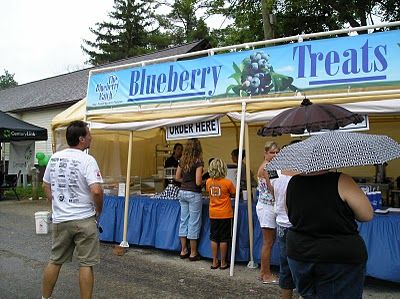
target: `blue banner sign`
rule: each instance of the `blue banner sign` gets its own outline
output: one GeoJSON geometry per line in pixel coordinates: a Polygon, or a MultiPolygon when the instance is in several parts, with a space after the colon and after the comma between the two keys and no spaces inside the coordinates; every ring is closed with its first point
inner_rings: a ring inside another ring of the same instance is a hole
{"type": "Polygon", "coordinates": [[[302,91],[313,89],[327,89],[356,86],[398,85],[400,77],[398,69],[400,62],[400,30],[386,32],[287,44],[278,46],[235,52],[176,62],[155,64],[141,67],[126,68],[112,72],[92,73],[89,79],[87,98],[87,109],[123,106],[137,104],[202,100],[210,98],[219,98],[259,96],[275,93],[302,91]]]}

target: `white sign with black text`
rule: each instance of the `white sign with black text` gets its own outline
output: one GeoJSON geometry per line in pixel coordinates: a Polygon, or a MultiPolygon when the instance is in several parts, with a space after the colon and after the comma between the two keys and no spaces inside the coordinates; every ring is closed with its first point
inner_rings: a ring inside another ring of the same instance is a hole
{"type": "Polygon", "coordinates": [[[181,124],[179,125],[167,126],[166,131],[167,129],[166,140],[173,140],[193,138],[214,137],[221,136],[221,130],[219,118],[217,119],[209,120],[190,123],[181,124]]]}
{"type": "Polygon", "coordinates": [[[21,169],[21,174],[28,174],[30,169],[34,166],[35,141],[11,141],[10,144],[9,165],[8,170],[8,174],[17,174],[21,169]]]}

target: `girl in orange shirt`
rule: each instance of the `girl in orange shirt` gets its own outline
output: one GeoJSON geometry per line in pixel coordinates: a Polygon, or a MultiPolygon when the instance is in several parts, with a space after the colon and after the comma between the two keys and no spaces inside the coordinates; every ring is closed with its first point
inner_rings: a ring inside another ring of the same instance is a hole
{"type": "Polygon", "coordinates": [[[206,182],[206,190],[209,194],[210,198],[209,210],[210,224],[210,233],[211,247],[213,258],[211,269],[227,269],[229,266],[226,260],[228,247],[228,243],[232,237],[232,224],[233,212],[230,198],[235,196],[236,189],[231,180],[225,178],[227,171],[227,167],[224,161],[216,157],[210,164],[209,171],[210,178],[206,182]],[[218,246],[220,250],[221,264],[218,259],[218,246]]]}

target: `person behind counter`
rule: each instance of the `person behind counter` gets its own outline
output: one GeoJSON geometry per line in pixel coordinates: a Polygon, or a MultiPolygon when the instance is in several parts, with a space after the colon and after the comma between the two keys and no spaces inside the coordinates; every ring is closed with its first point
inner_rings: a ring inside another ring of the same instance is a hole
{"type": "Polygon", "coordinates": [[[224,161],[218,158],[216,158],[211,161],[209,169],[210,178],[206,182],[206,190],[209,194],[210,200],[209,207],[211,248],[213,259],[211,269],[227,269],[229,266],[226,261],[228,245],[232,238],[232,231],[231,233],[233,213],[230,197],[235,197],[236,189],[232,181],[225,178],[227,171],[227,167],[224,161]],[[218,259],[218,246],[220,250],[221,264],[218,259]]]}
{"type": "Polygon", "coordinates": [[[164,168],[173,167],[177,168],[179,164],[179,159],[181,158],[183,150],[183,145],[180,143],[176,143],[174,146],[173,150],[173,154],[165,161],[164,168]]]}
{"type": "MultiPolygon", "coordinates": [[[[206,183],[207,179],[211,178],[210,177],[209,170],[203,174],[202,177],[203,182],[206,183]]],[[[208,162],[209,167],[211,163],[215,158],[210,158],[208,162]]]]}
{"type": "MultiPolygon", "coordinates": [[[[243,161],[245,158],[245,150],[243,150],[242,153],[242,164],[241,173],[240,186],[240,190],[247,190],[246,177],[246,165],[243,161]]],[[[236,165],[238,165],[239,149],[235,149],[231,152],[231,156],[232,162],[236,165]]],[[[258,185],[257,184],[254,178],[254,175],[251,170],[250,172],[251,184],[252,187],[256,187],[258,185]]]]}
{"type": "Polygon", "coordinates": [[[176,173],[176,180],[182,184],[178,195],[181,209],[181,217],[180,221],[179,234],[181,245],[180,257],[183,259],[188,257],[190,261],[196,261],[201,259],[197,249],[197,240],[200,235],[202,208],[202,199],[201,194],[202,176],[204,163],[202,159],[202,149],[200,141],[196,138],[194,138],[188,140],[188,141],[184,148],[176,173]],[[190,243],[190,254],[187,247],[187,246],[187,239],[190,243]]]}
{"type": "MultiPolygon", "coordinates": [[[[173,150],[173,154],[167,159],[166,159],[164,164],[164,168],[169,168],[174,167],[172,168],[177,168],[179,164],[179,159],[181,158],[183,150],[183,145],[180,143],[176,143],[174,146],[173,150]]],[[[173,184],[176,186],[180,187],[181,185],[179,181],[173,180],[173,184]]],[[[167,180],[166,178],[164,182],[164,187],[168,186],[169,182],[168,178],[167,180]]]]}

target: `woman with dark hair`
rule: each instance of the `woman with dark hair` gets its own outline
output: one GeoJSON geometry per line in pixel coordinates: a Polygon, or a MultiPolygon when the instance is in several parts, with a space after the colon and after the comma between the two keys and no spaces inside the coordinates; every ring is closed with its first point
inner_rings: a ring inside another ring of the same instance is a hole
{"type": "Polygon", "coordinates": [[[172,167],[178,167],[179,163],[179,159],[181,158],[183,149],[183,145],[180,143],[176,143],[173,148],[173,154],[167,159],[166,160],[164,166],[165,168],[172,167]]]}
{"type": "Polygon", "coordinates": [[[202,181],[202,176],[204,163],[202,159],[202,148],[199,140],[195,138],[188,140],[188,141],[184,148],[176,173],[176,180],[181,182],[181,187],[178,195],[181,208],[181,217],[180,221],[179,234],[181,245],[181,250],[180,257],[183,259],[188,257],[190,261],[196,261],[200,259],[200,256],[197,249],[197,240],[200,236],[202,205],[201,189],[202,181]],[[190,254],[187,247],[187,246],[187,239],[190,243],[190,254]]]}

